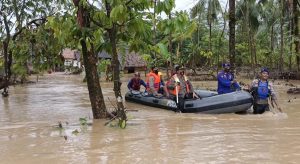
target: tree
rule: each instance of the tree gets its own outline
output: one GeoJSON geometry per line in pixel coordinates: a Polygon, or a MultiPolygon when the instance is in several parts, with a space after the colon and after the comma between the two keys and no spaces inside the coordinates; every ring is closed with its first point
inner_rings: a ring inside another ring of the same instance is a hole
{"type": "Polygon", "coordinates": [[[209,27],[209,45],[208,49],[211,53],[212,51],[212,25],[217,19],[218,14],[221,13],[222,9],[219,1],[217,0],[199,0],[195,6],[191,9],[191,17],[193,18],[198,17],[199,22],[200,21],[201,15],[207,5],[206,11],[207,13],[207,23],[209,27]]]}
{"type": "Polygon", "coordinates": [[[56,0],[25,0],[18,2],[15,0],[3,0],[0,4],[0,36],[3,46],[4,63],[5,71],[5,82],[4,86],[0,86],[1,89],[4,88],[4,95],[8,95],[8,87],[11,75],[11,69],[13,57],[12,56],[12,51],[11,46],[17,43],[15,41],[24,30],[33,25],[37,27],[46,22],[46,17],[55,13],[59,11],[63,5],[65,1],[64,0],[60,1],[56,0]]]}
{"type": "Polygon", "coordinates": [[[259,27],[259,19],[258,21],[260,11],[258,6],[255,0],[241,0],[237,5],[237,19],[241,21],[242,26],[246,29],[246,32],[248,36],[248,51],[250,55],[251,61],[251,65],[253,72],[253,76],[255,73],[255,66],[257,65],[256,46],[256,39],[255,37],[259,27]]]}
{"type": "Polygon", "coordinates": [[[232,66],[233,71],[235,68],[235,0],[229,0],[229,50],[230,62],[232,66]]]}
{"type": "Polygon", "coordinates": [[[299,11],[298,7],[300,7],[300,5],[299,0],[293,0],[293,11],[292,9],[293,17],[293,25],[294,23],[293,29],[294,27],[293,31],[295,38],[294,40],[295,50],[297,57],[296,55],[297,70],[300,71],[300,55],[299,57],[300,49],[300,43],[299,39],[300,41],[299,28],[300,28],[299,21],[299,11]]]}
{"type": "Polygon", "coordinates": [[[80,26],[81,37],[80,42],[82,50],[82,54],[85,68],[88,88],[93,114],[94,119],[105,118],[107,113],[101,87],[99,81],[99,79],[97,71],[97,57],[94,53],[94,47],[93,43],[89,41],[92,36],[88,35],[90,34],[86,32],[91,27],[90,23],[90,14],[87,8],[87,1],[85,0],[73,0],[74,5],[77,9],[77,21],[79,28],[80,26]]]}

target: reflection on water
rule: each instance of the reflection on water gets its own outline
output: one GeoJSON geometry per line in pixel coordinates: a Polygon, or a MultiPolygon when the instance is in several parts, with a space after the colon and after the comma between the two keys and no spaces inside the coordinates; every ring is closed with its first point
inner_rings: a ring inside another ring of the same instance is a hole
{"type": "MultiPolygon", "coordinates": [[[[82,78],[78,76],[46,75],[36,84],[11,87],[9,98],[0,98],[0,155],[1,163],[41,163],[48,160],[52,163],[298,163],[300,159],[300,136],[299,115],[300,96],[290,95],[285,94],[287,87],[278,84],[276,88],[280,93],[280,102],[286,114],[277,114],[267,113],[263,115],[241,115],[231,114],[215,115],[193,114],[181,114],[131,103],[124,103],[128,109],[135,109],[140,111],[128,113],[130,119],[125,130],[107,126],[103,126],[106,120],[94,120],[92,126],[82,127],[77,119],[86,117],[90,122],[92,115],[86,85],[81,82],[82,78]],[[58,129],[58,121],[62,121],[63,129],[58,129]]],[[[101,84],[105,97],[113,97],[112,84],[103,82],[101,84]]],[[[195,86],[212,86],[216,84],[209,82],[196,82],[195,86]]],[[[111,104],[107,101],[107,107],[112,108],[111,104]]],[[[123,85],[123,94],[127,85],[123,85]]]]}

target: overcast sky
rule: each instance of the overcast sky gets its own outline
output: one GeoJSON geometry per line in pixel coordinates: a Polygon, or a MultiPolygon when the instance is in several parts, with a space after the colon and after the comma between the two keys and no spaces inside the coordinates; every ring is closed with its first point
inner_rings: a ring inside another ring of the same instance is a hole
{"type": "MultiPolygon", "coordinates": [[[[175,10],[179,11],[181,10],[185,10],[189,11],[189,9],[193,7],[198,1],[199,0],[175,0],[175,6],[176,4],[175,10]]],[[[219,3],[220,1],[222,7],[225,7],[228,0],[219,0],[219,3]]]]}
{"type": "Polygon", "coordinates": [[[188,10],[194,6],[197,2],[199,0],[175,0],[175,4],[176,4],[175,10],[179,11],[180,10],[188,10]]]}

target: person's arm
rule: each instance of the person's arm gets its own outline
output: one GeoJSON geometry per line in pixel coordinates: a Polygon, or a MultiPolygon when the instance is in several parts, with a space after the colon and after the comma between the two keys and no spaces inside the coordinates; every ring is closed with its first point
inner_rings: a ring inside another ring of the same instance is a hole
{"type": "Polygon", "coordinates": [[[140,83],[140,84],[144,86],[146,89],[146,84],[141,78],[140,83]]]}
{"type": "Polygon", "coordinates": [[[241,88],[239,84],[237,83],[239,82],[234,81],[233,86],[234,88],[239,90],[241,88]]]}
{"type": "Polygon", "coordinates": [[[186,81],[190,88],[190,93],[194,94],[193,95],[193,98],[200,98],[200,97],[196,92],[195,94],[194,89],[192,84],[189,80],[187,81],[186,81]]]}
{"type": "Polygon", "coordinates": [[[274,89],[273,84],[269,82],[270,90],[271,97],[271,101],[274,102],[278,110],[282,113],[283,112],[280,106],[279,105],[277,98],[277,96],[274,89]]]}
{"type": "Polygon", "coordinates": [[[167,89],[172,90],[176,89],[175,88],[175,83],[176,83],[174,79],[172,77],[168,82],[167,89]]]}
{"type": "Polygon", "coordinates": [[[153,93],[155,96],[157,93],[154,86],[155,80],[156,79],[152,76],[150,77],[149,78],[149,86],[151,93],[153,93]]]}
{"type": "Polygon", "coordinates": [[[258,80],[256,79],[254,80],[253,80],[249,87],[249,91],[252,92],[255,90],[256,87],[257,89],[258,85],[258,80]]]}
{"type": "Polygon", "coordinates": [[[129,90],[133,90],[131,89],[132,83],[132,78],[128,83],[127,87],[128,87],[129,90]]]}

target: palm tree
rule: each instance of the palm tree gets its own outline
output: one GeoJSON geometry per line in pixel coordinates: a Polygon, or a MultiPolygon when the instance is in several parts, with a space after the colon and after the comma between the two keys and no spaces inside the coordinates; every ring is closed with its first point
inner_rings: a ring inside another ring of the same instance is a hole
{"type": "MultiPolygon", "coordinates": [[[[217,0],[199,0],[195,6],[191,9],[191,17],[194,18],[198,17],[199,22],[198,26],[200,25],[201,14],[206,10],[207,14],[207,23],[209,27],[209,51],[212,52],[211,40],[212,32],[212,25],[217,19],[218,14],[222,12],[222,9],[219,1],[217,0]]],[[[200,31],[198,27],[198,33],[200,31]]],[[[198,40],[198,45],[199,43],[199,39],[198,40]]],[[[197,36],[199,37],[199,35],[197,36]]]]}
{"type": "Polygon", "coordinates": [[[261,0],[257,3],[260,7],[261,11],[260,11],[262,19],[263,19],[261,27],[261,31],[269,32],[270,36],[270,57],[268,62],[270,65],[271,68],[273,64],[273,61],[271,57],[274,56],[275,38],[275,26],[277,22],[278,22],[280,17],[280,13],[278,12],[279,8],[280,7],[276,4],[275,0],[261,0]]]}
{"type": "Polygon", "coordinates": [[[244,27],[245,27],[248,34],[248,42],[249,48],[248,46],[249,53],[251,57],[251,65],[253,72],[253,74],[255,74],[255,70],[254,68],[257,64],[256,50],[255,39],[255,35],[258,30],[259,24],[258,18],[259,16],[259,7],[261,7],[257,5],[256,0],[242,0],[237,3],[237,19],[239,19],[242,23],[244,27]]]}

